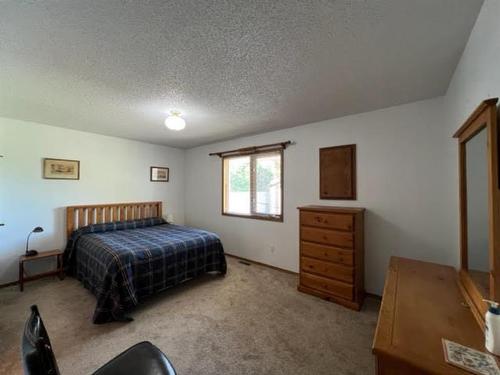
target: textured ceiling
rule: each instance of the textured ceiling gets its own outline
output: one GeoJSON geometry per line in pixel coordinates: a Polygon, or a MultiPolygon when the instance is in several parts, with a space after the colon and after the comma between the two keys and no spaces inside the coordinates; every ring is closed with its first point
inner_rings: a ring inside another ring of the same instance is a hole
{"type": "Polygon", "coordinates": [[[179,147],[188,147],[244,135],[299,125],[433,97],[444,94],[480,8],[483,0],[254,0],[101,1],[0,0],[0,116],[9,117],[179,147]],[[188,126],[183,132],[168,131],[163,124],[165,114],[172,108],[182,110],[188,126]]]}

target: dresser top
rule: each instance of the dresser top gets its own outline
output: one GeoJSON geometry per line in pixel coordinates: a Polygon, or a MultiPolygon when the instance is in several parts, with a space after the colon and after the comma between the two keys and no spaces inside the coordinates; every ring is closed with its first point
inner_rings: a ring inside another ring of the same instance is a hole
{"type": "Polygon", "coordinates": [[[374,354],[392,358],[429,373],[470,374],[446,363],[444,357],[442,338],[479,350],[484,351],[484,336],[470,309],[464,303],[464,299],[457,282],[457,272],[453,267],[392,256],[387,273],[379,319],[373,345],[374,354]]]}
{"type": "Polygon", "coordinates": [[[310,205],[306,206],[302,206],[297,208],[300,210],[308,211],[306,210],[315,211],[335,212],[338,213],[357,213],[364,212],[366,208],[354,207],[343,207],[333,206],[313,205],[310,205]]]}

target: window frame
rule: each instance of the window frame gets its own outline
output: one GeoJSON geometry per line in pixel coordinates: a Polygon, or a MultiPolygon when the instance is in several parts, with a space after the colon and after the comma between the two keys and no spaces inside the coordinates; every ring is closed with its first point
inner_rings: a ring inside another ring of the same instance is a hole
{"type": "Polygon", "coordinates": [[[223,156],[221,156],[222,162],[222,186],[221,213],[223,216],[227,216],[252,219],[277,222],[283,222],[284,220],[284,156],[283,147],[278,149],[266,150],[261,150],[249,153],[245,153],[223,156]],[[254,191],[251,186],[254,184],[255,166],[256,155],[261,154],[268,154],[271,153],[277,153],[280,157],[280,179],[281,201],[280,205],[281,211],[280,215],[266,214],[260,214],[253,211],[254,203],[256,199],[252,191],[254,191]],[[225,212],[226,186],[225,181],[225,160],[228,159],[240,157],[244,157],[249,155],[250,159],[250,209],[251,213],[249,215],[225,212]]]}

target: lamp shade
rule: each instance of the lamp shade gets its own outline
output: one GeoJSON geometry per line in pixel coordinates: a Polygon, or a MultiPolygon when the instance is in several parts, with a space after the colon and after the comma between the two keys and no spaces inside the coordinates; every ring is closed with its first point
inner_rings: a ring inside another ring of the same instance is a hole
{"type": "Polygon", "coordinates": [[[166,118],[165,122],[165,126],[170,129],[173,130],[179,131],[185,128],[186,124],[185,120],[181,117],[179,112],[174,112],[174,111],[166,118]]]}
{"type": "Polygon", "coordinates": [[[37,233],[43,232],[45,230],[41,227],[35,227],[32,231],[32,232],[37,233]]]}

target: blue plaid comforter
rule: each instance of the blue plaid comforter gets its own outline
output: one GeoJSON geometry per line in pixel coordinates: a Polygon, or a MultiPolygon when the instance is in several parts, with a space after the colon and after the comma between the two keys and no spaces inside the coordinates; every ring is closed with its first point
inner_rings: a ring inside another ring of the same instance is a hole
{"type": "Polygon", "coordinates": [[[146,297],[159,292],[205,273],[215,271],[226,274],[226,261],[221,241],[216,234],[201,230],[167,223],[161,218],[91,225],[75,231],[68,242],[64,257],[66,270],[84,284],[97,298],[97,304],[92,321],[97,324],[117,320],[131,320],[125,316],[125,311],[138,304],[146,297]]]}

